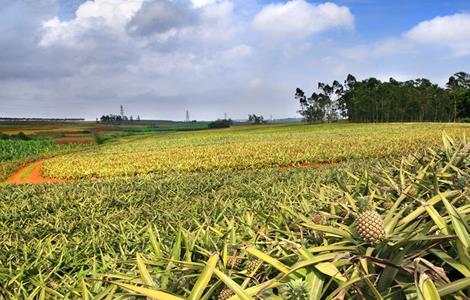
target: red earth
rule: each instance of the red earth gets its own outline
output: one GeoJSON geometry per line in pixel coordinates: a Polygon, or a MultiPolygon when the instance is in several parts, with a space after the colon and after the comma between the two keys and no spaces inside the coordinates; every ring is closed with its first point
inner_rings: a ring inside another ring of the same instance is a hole
{"type": "MultiPolygon", "coordinates": [[[[47,178],[42,176],[41,171],[43,167],[44,160],[40,160],[33,163],[20,169],[6,181],[9,183],[14,184],[28,184],[53,183],[64,182],[64,179],[51,178],[47,178]]],[[[305,162],[307,163],[294,164],[279,167],[280,170],[289,170],[299,168],[329,168],[337,165],[334,163],[305,162]]]]}
{"type": "Polygon", "coordinates": [[[63,180],[59,179],[46,178],[42,176],[41,171],[43,166],[44,160],[40,160],[42,161],[37,161],[27,166],[20,169],[6,181],[9,183],[16,184],[24,184],[31,183],[35,184],[44,183],[52,183],[63,182],[63,180]]]}

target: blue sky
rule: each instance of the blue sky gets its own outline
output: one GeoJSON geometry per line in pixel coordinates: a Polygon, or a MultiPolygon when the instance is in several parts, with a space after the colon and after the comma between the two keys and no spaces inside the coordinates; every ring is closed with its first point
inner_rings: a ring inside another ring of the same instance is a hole
{"type": "Polygon", "coordinates": [[[470,11],[470,1],[464,0],[441,1],[437,0],[422,0],[418,1],[402,0],[387,0],[383,1],[375,0],[364,0],[350,1],[347,0],[343,1],[332,1],[340,5],[346,5],[351,8],[352,13],[357,16],[356,28],[360,35],[364,40],[371,40],[399,34],[420,22],[426,20],[439,16],[450,15],[465,11],[470,11]]]}
{"type": "Polygon", "coordinates": [[[243,118],[252,113],[285,117],[296,116],[297,104],[292,97],[295,88],[300,87],[311,93],[319,81],[343,80],[349,72],[360,78],[371,77],[387,80],[391,77],[402,80],[424,77],[443,85],[449,76],[458,71],[470,71],[470,1],[412,1],[340,0],[327,2],[300,0],[281,1],[251,0],[55,0],[19,1],[0,0],[0,96],[1,116],[84,117],[91,119],[102,114],[116,113],[122,103],[129,113],[145,118],[184,119],[187,108],[195,119],[212,119],[223,116],[226,111],[231,118],[243,118]]]}
{"type": "MultiPolygon", "coordinates": [[[[470,1],[466,0],[454,0],[450,1],[428,0],[415,1],[403,0],[349,0],[335,1],[333,0],[329,2],[347,6],[351,9],[352,13],[357,16],[356,28],[358,33],[357,37],[365,41],[391,35],[398,34],[418,23],[436,16],[449,15],[460,12],[470,12],[470,1]]],[[[85,0],[60,0],[60,7],[59,16],[65,19],[69,19],[73,17],[76,10],[85,0]]],[[[286,2],[281,0],[275,1],[263,0],[257,2],[259,5],[286,2]]],[[[323,3],[319,1],[308,1],[312,3],[323,3]]]]}

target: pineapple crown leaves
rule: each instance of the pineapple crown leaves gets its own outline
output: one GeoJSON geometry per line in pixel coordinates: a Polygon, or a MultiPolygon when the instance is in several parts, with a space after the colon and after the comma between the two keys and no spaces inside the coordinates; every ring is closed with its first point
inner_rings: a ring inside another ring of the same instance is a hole
{"type": "Polygon", "coordinates": [[[309,299],[309,296],[307,284],[304,280],[300,279],[296,279],[298,280],[292,280],[285,284],[283,290],[283,299],[292,300],[305,300],[309,299]]]}
{"type": "Polygon", "coordinates": [[[374,208],[371,200],[369,196],[359,196],[357,200],[357,205],[359,213],[367,211],[374,210],[374,208]]]}

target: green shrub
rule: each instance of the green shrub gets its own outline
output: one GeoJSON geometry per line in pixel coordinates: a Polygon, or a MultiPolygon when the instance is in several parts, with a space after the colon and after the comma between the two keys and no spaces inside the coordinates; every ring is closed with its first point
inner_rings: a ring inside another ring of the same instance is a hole
{"type": "Polygon", "coordinates": [[[210,129],[217,128],[229,128],[232,124],[233,123],[231,119],[218,119],[218,120],[211,122],[208,124],[208,128],[212,128],[210,129]]]}
{"type": "Polygon", "coordinates": [[[96,144],[103,144],[107,139],[106,137],[97,133],[93,133],[93,140],[94,140],[96,144]]]}

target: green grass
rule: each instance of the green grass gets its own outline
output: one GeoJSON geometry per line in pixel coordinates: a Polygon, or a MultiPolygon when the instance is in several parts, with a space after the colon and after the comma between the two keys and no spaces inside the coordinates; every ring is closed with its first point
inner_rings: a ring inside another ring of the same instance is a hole
{"type": "Polygon", "coordinates": [[[26,178],[32,173],[36,166],[37,165],[33,164],[29,166],[28,166],[22,174],[21,173],[20,179],[24,179],[26,178]]]}

